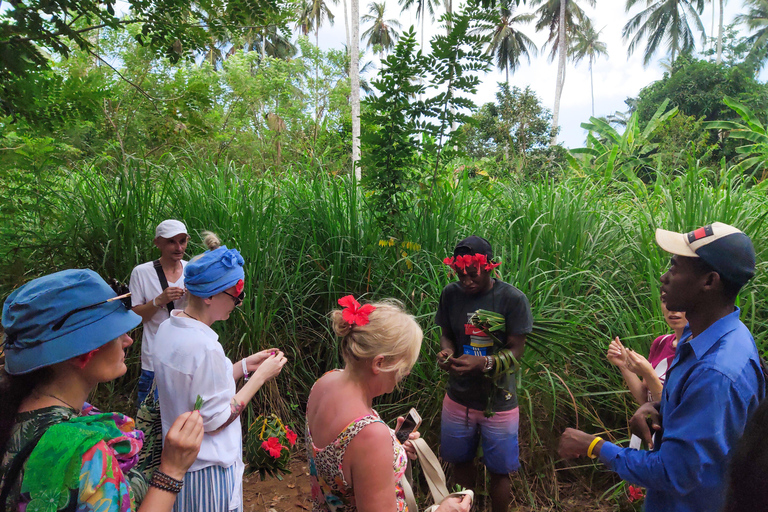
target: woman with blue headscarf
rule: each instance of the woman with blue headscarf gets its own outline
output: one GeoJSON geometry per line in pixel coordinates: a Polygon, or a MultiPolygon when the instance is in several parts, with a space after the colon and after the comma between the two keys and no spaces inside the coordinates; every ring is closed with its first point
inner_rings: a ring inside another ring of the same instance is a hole
{"type": "Polygon", "coordinates": [[[144,433],[134,429],[133,419],[118,413],[99,413],[85,401],[98,384],[114,380],[126,372],[125,351],[133,342],[127,334],[141,322],[140,317],[131,311],[129,294],[120,297],[92,270],[67,270],[33,280],[12,292],[3,305],[2,323],[5,333],[4,347],[5,365],[0,371],[0,512],[64,511],[91,512],[97,510],[120,512],[135,511],[137,502],[142,502],[139,511],[170,512],[186,471],[195,460],[203,437],[203,422],[199,413],[188,408],[171,419],[160,464],[148,484],[136,467],[144,433]]]}
{"type": "Polygon", "coordinates": [[[210,327],[213,323],[227,319],[244,298],[244,260],[238,251],[222,246],[215,235],[207,233],[204,242],[209,250],[190,261],[185,268],[185,284],[188,294],[188,305],[182,310],[174,310],[169,318],[158,329],[154,351],[155,373],[164,433],[170,426],[168,419],[194,405],[199,395],[202,401],[201,411],[205,433],[199,455],[184,478],[184,488],[174,508],[177,512],[225,512],[242,510],[242,434],[240,416],[246,405],[264,383],[278,375],[287,360],[278,349],[268,349],[252,355],[234,364],[225,354],[216,334],[210,327]],[[242,378],[246,381],[240,390],[236,390],[236,382],[242,378]]]}

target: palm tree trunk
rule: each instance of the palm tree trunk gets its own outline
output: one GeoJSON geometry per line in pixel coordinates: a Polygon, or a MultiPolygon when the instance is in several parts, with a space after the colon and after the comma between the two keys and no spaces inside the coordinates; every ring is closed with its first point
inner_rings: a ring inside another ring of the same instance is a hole
{"type": "Polygon", "coordinates": [[[314,89],[315,111],[315,119],[314,140],[316,142],[319,128],[319,101],[318,97],[319,71],[319,61],[320,57],[319,52],[320,52],[319,45],[319,20],[318,18],[315,28],[316,41],[316,45],[318,52],[318,57],[315,64],[315,80],[314,89]]]}
{"type": "Polygon", "coordinates": [[[717,50],[716,63],[720,64],[722,60],[722,52],[724,15],[723,10],[724,4],[724,0],[719,0],[719,27],[717,43],[717,50]]]}
{"type": "Polygon", "coordinates": [[[591,96],[592,104],[592,117],[594,117],[595,113],[594,106],[595,102],[594,101],[594,97],[593,74],[593,58],[591,54],[590,57],[589,65],[590,75],[591,96]]]}
{"type": "Polygon", "coordinates": [[[505,66],[506,80],[507,85],[509,85],[509,67],[508,63],[505,62],[505,66]]]}
{"type": "Polygon", "coordinates": [[[351,31],[350,66],[351,104],[352,132],[352,161],[355,171],[355,175],[359,181],[361,177],[361,169],[358,165],[360,158],[360,97],[359,62],[359,0],[351,0],[351,16],[352,20],[351,31]]]}
{"type": "Polygon", "coordinates": [[[557,134],[559,115],[561,97],[565,78],[566,50],[566,36],[565,25],[566,5],[568,0],[560,0],[560,6],[559,25],[558,29],[559,57],[558,70],[556,86],[556,94],[553,115],[551,145],[557,144],[557,134]]]}
{"type": "Polygon", "coordinates": [[[345,30],[347,46],[347,51],[350,52],[350,35],[348,15],[347,0],[342,0],[344,10],[345,30]]]}

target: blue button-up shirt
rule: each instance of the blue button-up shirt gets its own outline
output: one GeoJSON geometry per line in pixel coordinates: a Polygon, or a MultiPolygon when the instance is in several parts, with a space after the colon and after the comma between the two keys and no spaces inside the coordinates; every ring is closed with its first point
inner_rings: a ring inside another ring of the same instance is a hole
{"type": "Polygon", "coordinates": [[[604,443],[600,452],[601,461],[626,480],[647,488],[645,507],[646,512],[719,512],[723,507],[727,488],[726,475],[729,454],[742,434],[748,419],[765,395],[765,382],[754,340],[746,326],[739,319],[740,311],[737,307],[734,312],[720,319],[695,338],[690,339],[691,331],[686,327],[667,375],[660,407],[663,430],[660,442],[656,442],[652,452],[620,447],[608,442],[604,443]]]}

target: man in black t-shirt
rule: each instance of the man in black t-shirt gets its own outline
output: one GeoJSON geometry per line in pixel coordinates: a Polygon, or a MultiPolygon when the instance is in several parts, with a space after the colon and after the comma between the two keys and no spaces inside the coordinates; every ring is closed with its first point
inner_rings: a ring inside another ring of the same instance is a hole
{"type": "Polygon", "coordinates": [[[444,399],[441,420],[441,455],[443,460],[453,465],[454,482],[466,488],[473,488],[477,472],[474,461],[479,442],[482,438],[483,461],[491,476],[490,494],[493,512],[507,512],[511,499],[509,475],[519,469],[517,433],[519,422],[515,375],[509,374],[494,382],[486,375],[494,369],[495,360],[493,356],[502,351],[509,351],[518,361],[522,358],[526,336],[532,329],[532,317],[527,297],[516,288],[491,276],[492,269],[499,265],[492,262],[493,254],[489,241],[477,236],[471,236],[456,244],[453,257],[443,260],[457,272],[458,281],[447,285],[442,292],[435,320],[441,331],[441,351],[438,355],[438,365],[449,373],[447,393],[444,399]],[[499,330],[496,342],[470,322],[470,318],[479,308],[499,313],[505,318],[505,329],[499,330]],[[493,414],[488,418],[484,413],[488,408],[493,414]]]}

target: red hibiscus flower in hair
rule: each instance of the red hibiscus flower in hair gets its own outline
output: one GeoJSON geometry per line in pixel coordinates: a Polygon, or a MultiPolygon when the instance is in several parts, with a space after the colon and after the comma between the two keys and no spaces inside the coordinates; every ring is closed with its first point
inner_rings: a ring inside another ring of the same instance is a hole
{"type": "Polygon", "coordinates": [[[266,451],[273,457],[278,460],[284,447],[281,444],[277,437],[270,437],[267,441],[263,441],[261,447],[266,451]]]}
{"type": "Polygon", "coordinates": [[[241,293],[242,293],[244,286],[244,281],[245,280],[241,279],[239,280],[238,280],[235,286],[235,290],[237,295],[239,295],[241,293]]]}
{"type": "Polygon", "coordinates": [[[477,254],[473,255],[473,263],[478,269],[479,270],[486,266],[488,262],[487,260],[487,256],[483,254],[477,254]]]}
{"type": "Polygon", "coordinates": [[[454,258],[452,257],[445,257],[443,261],[444,264],[450,266],[448,267],[454,268],[454,258]]]}
{"type": "Polygon", "coordinates": [[[285,430],[287,439],[290,445],[291,446],[295,446],[297,439],[297,434],[291,430],[292,429],[286,427],[285,430]]]}
{"type": "Polygon", "coordinates": [[[628,500],[631,502],[642,499],[644,498],[644,494],[642,488],[631,485],[628,488],[629,496],[628,500]]]}
{"type": "Polygon", "coordinates": [[[369,315],[375,310],[374,306],[367,304],[362,306],[356,301],[352,295],[348,295],[338,300],[338,304],[344,308],[342,311],[342,318],[351,325],[356,325],[363,326],[369,323],[369,315]]]}

